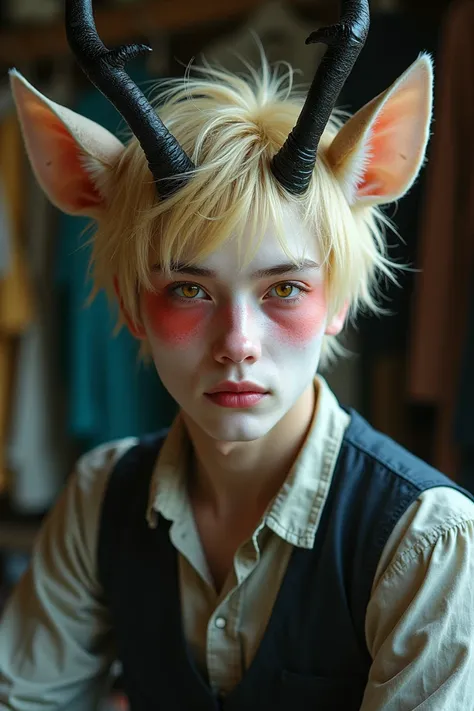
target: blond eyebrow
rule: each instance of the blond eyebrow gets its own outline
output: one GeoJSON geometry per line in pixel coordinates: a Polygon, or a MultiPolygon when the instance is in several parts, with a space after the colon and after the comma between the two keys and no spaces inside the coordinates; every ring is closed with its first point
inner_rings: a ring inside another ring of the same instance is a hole
{"type": "MultiPolygon", "coordinates": [[[[283,263],[270,267],[260,269],[255,271],[251,274],[251,278],[258,279],[280,276],[301,271],[319,269],[320,265],[312,260],[306,259],[298,263],[291,262],[283,263]]],[[[204,278],[217,278],[216,272],[208,268],[189,265],[182,263],[172,263],[170,270],[172,274],[179,273],[187,274],[204,278]]],[[[159,265],[155,265],[152,271],[162,271],[159,265]]]]}

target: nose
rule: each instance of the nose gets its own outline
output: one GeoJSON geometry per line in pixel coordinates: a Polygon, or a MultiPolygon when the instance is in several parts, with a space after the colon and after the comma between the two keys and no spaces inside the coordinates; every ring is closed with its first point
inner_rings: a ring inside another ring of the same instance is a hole
{"type": "Polygon", "coordinates": [[[216,314],[215,329],[216,336],[213,345],[213,357],[217,362],[225,364],[246,362],[250,364],[257,361],[261,355],[261,345],[255,316],[252,312],[251,306],[245,303],[227,304],[221,306],[219,313],[216,314]]]}

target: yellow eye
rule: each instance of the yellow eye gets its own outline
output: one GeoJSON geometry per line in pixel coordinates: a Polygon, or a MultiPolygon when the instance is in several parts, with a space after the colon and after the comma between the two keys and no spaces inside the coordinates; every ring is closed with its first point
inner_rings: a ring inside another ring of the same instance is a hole
{"type": "Polygon", "coordinates": [[[171,298],[178,298],[182,301],[186,300],[191,301],[206,300],[207,295],[203,288],[196,284],[189,282],[184,282],[180,283],[177,283],[169,287],[169,291],[171,298]]]}
{"type": "Polygon", "coordinates": [[[285,298],[289,297],[292,294],[292,290],[295,288],[294,285],[287,283],[282,283],[274,287],[276,293],[278,297],[285,298]]]}
{"type": "Polygon", "coordinates": [[[185,298],[192,299],[199,293],[200,289],[198,286],[190,284],[186,284],[179,287],[182,291],[182,293],[185,298]]]}

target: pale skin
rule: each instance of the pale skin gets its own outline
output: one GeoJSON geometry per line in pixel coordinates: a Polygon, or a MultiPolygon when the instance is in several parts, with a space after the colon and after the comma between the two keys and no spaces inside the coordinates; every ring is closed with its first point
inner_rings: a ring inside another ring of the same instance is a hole
{"type": "Polygon", "coordinates": [[[141,294],[142,327],[133,327],[134,335],[148,340],[158,373],[164,385],[179,404],[194,449],[194,465],[190,483],[190,496],[202,544],[217,587],[221,587],[231,566],[236,549],[250,537],[269,504],[280,488],[305,439],[314,409],[314,378],[319,360],[323,336],[337,334],[343,326],[346,308],[328,321],[325,278],[315,237],[301,222],[294,208],[284,207],[284,228],[291,237],[290,247],[296,264],[291,264],[278,242],[274,226],[270,224],[252,261],[239,272],[236,268],[236,242],[232,239],[198,267],[213,271],[210,277],[183,271],[168,278],[158,269],[151,274],[155,291],[141,294]],[[225,380],[255,382],[269,391],[257,406],[238,409],[222,407],[208,401],[205,392],[225,380]],[[255,275],[255,271],[277,267],[288,263],[289,271],[281,274],[255,275]]]}

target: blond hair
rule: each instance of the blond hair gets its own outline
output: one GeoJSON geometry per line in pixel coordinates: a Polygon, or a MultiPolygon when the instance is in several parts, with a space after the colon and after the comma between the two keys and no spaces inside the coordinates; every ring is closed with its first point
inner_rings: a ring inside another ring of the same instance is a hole
{"type": "MultiPolygon", "coordinates": [[[[251,215],[256,249],[270,219],[279,227],[279,241],[291,259],[291,242],[282,229],[282,207],[285,203],[297,205],[302,218],[313,232],[323,256],[327,275],[329,319],[348,303],[350,319],[361,311],[380,313],[384,311],[378,302],[380,275],[393,280],[396,266],[387,257],[383,230],[389,222],[376,207],[350,207],[340,185],[325,161],[325,151],[341,125],[341,116],[333,115],[320,142],[319,155],[308,191],[301,198],[288,195],[276,181],[270,169],[271,158],[283,144],[298,118],[305,97],[293,89],[293,72],[286,64],[283,72],[272,69],[263,57],[260,71],[249,69],[248,75],[241,76],[205,65],[197,70],[196,76],[167,82],[156,97],[159,115],[197,167],[188,183],[167,200],[157,200],[155,187],[143,152],[135,138],[129,141],[114,172],[107,210],[99,221],[93,238],[92,263],[94,290],[103,289],[113,295],[116,278],[124,307],[133,321],[139,324],[140,316],[137,294],[141,288],[150,289],[150,265],[157,262],[167,271],[175,261],[196,264],[203,260],[233,234],[239,235],[251,215]]],[[[322,368],[343,350],[335,337],[326,335],[321,356],[322,368]]],[[[248,250],[243,258],[243,264],[252,258],[248,250]]]]}

